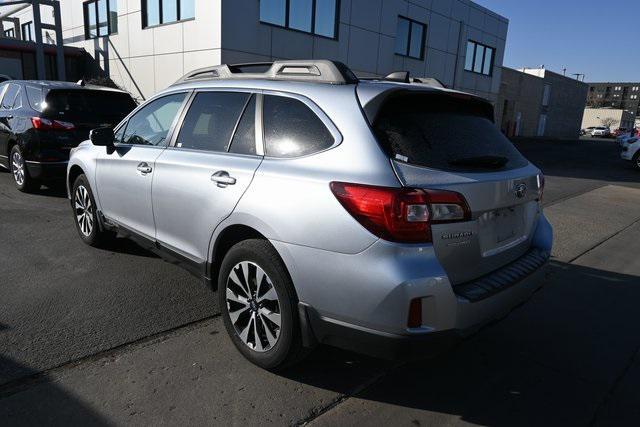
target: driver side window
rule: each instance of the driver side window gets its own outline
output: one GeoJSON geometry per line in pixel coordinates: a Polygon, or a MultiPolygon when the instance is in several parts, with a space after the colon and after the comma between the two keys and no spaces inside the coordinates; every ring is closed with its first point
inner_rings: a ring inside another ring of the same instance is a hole
{"type": "Polygon", "coordinates": [[[116,142],[120,142],[124,144],[158,146],[167,146],[167,135],[186,96],[186,93],[179,93],[165,96],[153,101],[145,106],[129,119],[127,124],[120,129],[116,136],[116,142]]]}

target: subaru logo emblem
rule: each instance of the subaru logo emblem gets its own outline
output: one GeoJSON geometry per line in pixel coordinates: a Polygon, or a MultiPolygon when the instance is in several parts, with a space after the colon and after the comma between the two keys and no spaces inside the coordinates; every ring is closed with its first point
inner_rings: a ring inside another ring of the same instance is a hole
{"type": "Polygon", "coordinates": [[[526,184],[522,183],[515,185],[514,192],[517,198],[524,198],[526,194],[527,190],[527,188],[526,184]]]}

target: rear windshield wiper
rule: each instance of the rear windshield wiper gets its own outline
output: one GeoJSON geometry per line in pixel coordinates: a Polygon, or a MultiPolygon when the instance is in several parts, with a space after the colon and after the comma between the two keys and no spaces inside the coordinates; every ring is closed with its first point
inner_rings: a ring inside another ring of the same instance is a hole
{"type": "Polygon", "coordinates": [[[500,156],[478,156],[474,157],[460,158],[449,160],[448,163],[453,166],[457,166],[476,167],[483,168],[498,169],[504,166],[509,160],[508,158],[500,156]]]}

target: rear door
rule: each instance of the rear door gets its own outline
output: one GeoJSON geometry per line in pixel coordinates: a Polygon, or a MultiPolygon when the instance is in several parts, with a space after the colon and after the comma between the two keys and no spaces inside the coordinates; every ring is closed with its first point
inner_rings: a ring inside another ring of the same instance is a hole
{"type": "Polygon", "coordinates": [[[210,240],[214,230],[233,210],[252,180],[255,172],[262,160],[262,150],[258,148],[257,142],[261,143],[261,135],[256,130],[256,116],[257,94],[239,91],[202,91],[195,94],[173,143],[157,160],[153,189],[153,208],[157,232],[158,243],[198,263],[202,263],[207,259],[210,240]]]}
{"type": "Polygon", "coordinates": [[[538,169],[529,163],[494,125],[492,106],[476,98],[445,94],[399,94],[389,99],[381,109],[373,125],[377,137],[382,147],[392,159],[392,163],[403,185],[416,188],[443,189],[460,193],[466,199],[472,215],[470,221],[432,225],[433,243],[437,256],[454,285],[470,281],[508,264],[529,251],[539,212],[539,200],[542,182],[538,169]]]}
{"type": "Polygon", "coordinates": [[[151,195],[152,184],[155,174],[155,162],[165,148],[177,119],[187,97],[187,91],[161,96],[145,105],[131,116],[116,132],[115,149],[104,148],[97,160],[96,182],[98,197],[102,212],[107,218],[149,239],[155,239],[155,226],[153,217],[151,195]]]}

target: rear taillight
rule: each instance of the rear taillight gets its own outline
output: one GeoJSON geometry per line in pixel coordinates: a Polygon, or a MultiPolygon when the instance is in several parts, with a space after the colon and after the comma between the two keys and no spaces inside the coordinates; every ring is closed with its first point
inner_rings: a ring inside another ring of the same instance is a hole
{"type": "Polygon", "coordinates": [[[418,328],[422,326],[422,298],[417,298],[410,301],[409,312],[407,326],[410,328],[418,328]]]}
{"type": "Polygon", "coordinates": [[[458,193],[449,191],[382,187],[339,182],[332,182],[330,186],[333,193],[346,210],[362,225],[372,233],[381,238],[389,241],[407,243],[423,243],[432,241],[431,228],[432,224],[466,221],[470,219],[470,211],[464,197],[458,193]]]}
{"type": "Polygon", "coordinates": [[[44,118],[38,117],[32,117],[31,120],[33,127],[38,130],[51,130],[70,131],[75,129],[75,124],[67,122],[58,120],[52,120],[44,118]]]}

